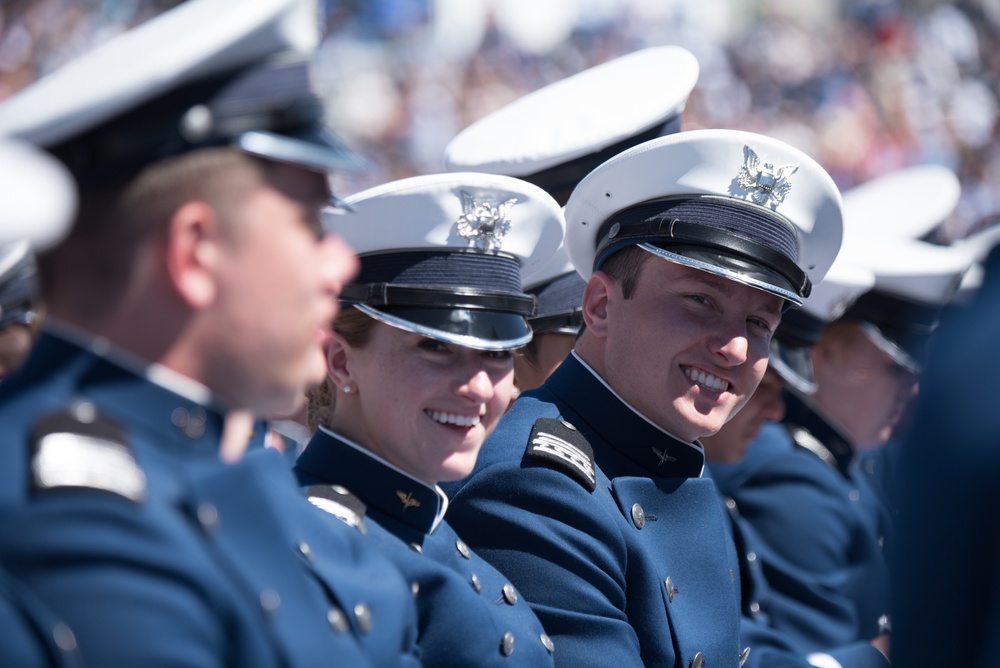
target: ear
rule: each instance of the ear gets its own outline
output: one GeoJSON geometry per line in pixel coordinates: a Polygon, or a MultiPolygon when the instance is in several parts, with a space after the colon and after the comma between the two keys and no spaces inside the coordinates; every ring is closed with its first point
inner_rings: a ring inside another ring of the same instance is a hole
{"type": "Polygon", "coordinates": [[[176,292],[189,307],[198,310],[205,308],[213,303],[217,289],[215,271],[218,261],[219,220],[213,208],[205,202],[191,200],[174,211],[168,224],[166,246],[166,261],[167,271],[176,292]]]}
{"type": "Polygon", "coordinates": [[[353,348],[344,339],[341,335],[333,331],[327,347],[327,372],[332,382],[342,391],[346,385],[356,389],[356,385],[350,362],[353,354],[353,348]]]}
{"type": "Polygon", "coordinates": [[[593,273],[586,286],[582,300],[582,313],[587,331],[600,338],[606,337],[608,330],[608,308],[609,300],[617,289],[615,282],[603,272],[598,271],[593,273]]]}

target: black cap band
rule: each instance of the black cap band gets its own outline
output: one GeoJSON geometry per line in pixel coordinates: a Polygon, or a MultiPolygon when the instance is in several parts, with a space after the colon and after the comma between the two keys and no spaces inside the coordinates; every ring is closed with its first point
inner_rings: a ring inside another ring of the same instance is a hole
{"type": "Polygon", "coordinates": [[[352,304],[365,304],[375,307],[390,306],[413,307],[452,308],[506,312],[513,313],[527,317],[533,315],[536,309],[536,302],[534,296],[517,293],[499,292],[490,292],[474,288],[439,288],[415,285],[399,285],[384,283],[351,284],[342,290],[340,300],[352,304]]]}

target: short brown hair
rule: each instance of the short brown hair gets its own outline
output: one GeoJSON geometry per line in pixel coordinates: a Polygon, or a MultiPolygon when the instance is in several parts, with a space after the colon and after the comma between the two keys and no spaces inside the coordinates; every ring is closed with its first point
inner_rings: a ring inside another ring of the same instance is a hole
{"type": "Polygon", "coordinates": [[[615,252],[603,263],[600,269],[619,284],[625,299],[630,299],[637,288],[638,280],[645,262],[651,257],[650,253],[635,245],[630,245],[615,252]]]}
{"type": "Polygon", "coordinates": [[[39,276],[45,300],[54,306],[88,316],[98,316],[112,308],[124,293],[135,274],[137,262],[142,248],[165,233],[166,224],[173,212],[185,202],[196,200],[208,202],[222,213],[236,204],[266,177],[267,163],[231,148],[211,148],[192,152],[151,164],[130,178],[81,187],[78,211],[73,228],[64,241],[38,257],[39,276]]]}

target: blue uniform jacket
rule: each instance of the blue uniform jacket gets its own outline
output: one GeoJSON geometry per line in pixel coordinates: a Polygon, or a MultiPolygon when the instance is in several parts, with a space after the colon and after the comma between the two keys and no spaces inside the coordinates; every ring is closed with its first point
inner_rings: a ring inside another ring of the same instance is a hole
{"type": "Polygon", "coordinates": [[[31,592],[5,569],[0,569],[0,638],[0,665],[21,668],[70,668],[80,665],[75,636],[66,624],[62,622],[31,592]]]}
{"type": "Polygon", "coordinates": [[[923,666],[955,666],[982,668],[998,665],[1000,654],[1000,514],[996,488],[1000,479],[1000,416],[994,384],[1000,373],[1000,359],[994,354],[1000,325],[1000,251],[994,250],[986,262],[984,280],[977,297],[967,306],[946,316],[935,336],[921,380],[914,421],[898,454],[894,503],[898,511],[894,541],[888,546],[893,582],[893,663],[903,668],[923,666]]]}
{"type": "Polygon", "coordinates": [[[481,555],[509,577],[524,594],[555,641],[558,666],[737,666],[739,662],[739,585],[735,552],[712,481],[699,478],[704,460],[701,446],[678,441],[653,425],[621,401],[572,353],[541,388],[521,395],[485,444],[473,473],[460,484],[445,488],[455,492],[449,514],[454,529],[481,555]]]}
{"type": "Polygon", "coordinates": [[[879,536],[860,501],[871,490],[859,486],[838,469],[835,456],[823,459],[815,453],[826,454],[817,433],[828,439],[832,432],[813,423],[811,432],[800,426],[792,429],[804,446],[797,445],[785,425],[766,424],[741,463],[733,465],[711,464],[712,475],[723,494],[733,499],[741,515],[759,537],[756,557],[770,593],[767,609],[770,625],[807,652],[819,652],[874,638],[879,633],[879,618],[888,612],[888,571],[879,536]]]}
{"type": "Polygon", "coordinates": [[[868,642],[861,641],[819,652],[810,652],[807,648],[797,645],[790,636],[772,627],[769,612],[772,605],[772,591],[766,580],[758,553],[765,549],[752,526],[742,517],[735,500],[720,494],[739,559],[741,585],[741,643],[751,649],[745,664],[745,668],[790,668],[817,665],[828,667],[839,665],[845,668],[887,668],[891,664],[882,653],[868,642]]]}
{"type": "Polygon", "coordinates": [[[415,665],[415,611],[406,584],[392,566],[360,535],[316,510],[302,498],[279,453],[264,450],[231,466],[220,461],[217,452],[223,418],[215,411],[172,392],[104,356],[50,333],[42,335],[23,371],[0,386],[0,424],[9,441],[0,470],[0,560],[73,630],[83,662],[92,666],[232,666],[415,665]]]}
{"type": "Polygon", "coordinates": [[[421,658],[427,666],[481,667],[496,666],[551,666],[553,645],[534,613],[508,579],[468,548],[443,518],[447,496],[320,427],[299,459],[295,471],[301,485],[334,484],[350,490],[364,505],[367,531],[411,582],[419,613],[421,658]]]}

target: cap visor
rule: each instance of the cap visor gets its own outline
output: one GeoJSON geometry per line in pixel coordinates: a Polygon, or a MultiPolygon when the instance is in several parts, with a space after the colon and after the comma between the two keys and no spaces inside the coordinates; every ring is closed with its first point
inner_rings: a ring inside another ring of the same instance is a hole
{"type": "Polygon", "coordinates": [[[778,296],[798,306],[803,301],[788,281],[776,273],[756,263],[699,246],[671,245],[664,247],[650,243],[640,243],[640,247],[657,256],[676,263],[705,271],[778,296]]]}
{"type": "Polygon", "coordinates": [[[480,350],[509,350],[519,348],[529,343],[532,337],[532,331],[524,317],[516,314],[474,309],[450,308],[386,307],[377,310],[363,304],[352,304],[358,310],[383,323],[437,340],[480,350]]]}
{"type": "Polygon", "coordinates": [[[358,172],[366,169],[366,163],[361,157],[346,147],[328,130],[321,128],[313,128],[293,135],[278,134],[266,131],[248,131],[239,136],[236,143],[237,147],[247,153],[268,159],[293,164],[324,173],[331,172],[358,172]]]}
{"type": "Polygon", "coordinates": [[[810,348],[806,346],[796,346],[781,342],[772,337],[770,346],[769,365],[788,385],[799,392],[806,394],[814,394],[817,388],[812,365],[810,348]]]}

